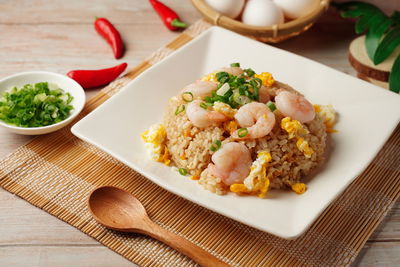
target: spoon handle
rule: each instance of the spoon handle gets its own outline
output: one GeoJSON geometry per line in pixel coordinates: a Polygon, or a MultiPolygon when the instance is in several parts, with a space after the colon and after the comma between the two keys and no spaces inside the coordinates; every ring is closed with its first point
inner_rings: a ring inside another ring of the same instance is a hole
{"type": "MultiPolygon", "coordinates": [[[[169,231],[150,221],[152,223],[148,223],[146,229],[142,229],[144,234],[146,234],[162,242],[171,247],[190,258],[202,266],[230,266],[223,262],[193,243],[169,231]]],[[[137,232],[137,230],[134,231],[137,232]]]]}

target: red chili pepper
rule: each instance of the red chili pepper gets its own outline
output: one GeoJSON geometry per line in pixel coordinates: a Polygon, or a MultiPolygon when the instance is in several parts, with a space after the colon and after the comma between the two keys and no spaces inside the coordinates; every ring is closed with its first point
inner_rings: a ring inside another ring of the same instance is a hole
{"type": "Polygon", "coordinates": [[[186,24],[180,20],[179,16],[170,8],[157,0],[149,0],[154,9],[158,14],[159,16],[163,21],[166,26],[169,30],[174,31],[180,30],[187,27],[187,24],[186,24]]]}
{"type": "Polygon", "coordinates": [[[115,58],[118,59],[122,57],[124,52],[124,45],[120,35],[118,31],[113,25],[112,23],[105,18],[96,18],[94,25],[96,30],[109,44],[112,48],[114,55],[115,58]]]}
{"type": "Polygon", "coordinates": [[[97,70],[74,70],[67,73],[67,77],[68,76],[73,79],[81,85],[84,89],[99,87],[107,84],[111,82],[117,78],[127,67],[127,63],[122,63],[122,64],[109,68],[97,70]]]}

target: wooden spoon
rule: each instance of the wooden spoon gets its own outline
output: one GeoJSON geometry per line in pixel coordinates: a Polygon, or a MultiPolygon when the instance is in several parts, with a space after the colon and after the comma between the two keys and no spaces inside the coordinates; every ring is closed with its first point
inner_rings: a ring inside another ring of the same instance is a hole
{"type": "Polygon", "coordinates": [[[96,189],[92,192],[88,200],[89,209],[95,219],[101,224],[108,228],[119,231],[128,232],[134,232],[150,236],[164,243],[192,259],[199,264],[203,266],[229,266],[201,248],[181,237],[168,231],[154,223],[148,216],[144,207],[138,199],[128,192],[120,188],[109,186],[104,186],[96,189]]]}

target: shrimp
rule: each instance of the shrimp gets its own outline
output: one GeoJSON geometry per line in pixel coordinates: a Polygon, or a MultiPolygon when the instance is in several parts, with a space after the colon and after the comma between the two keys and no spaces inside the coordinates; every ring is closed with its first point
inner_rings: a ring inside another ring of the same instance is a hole
{"type": "Polygon", "coordinates": [[[266,103],[270,100],[270,95],[269,93],[270,89],[269,89],[263,85],[262,85],[260,89],[259,90],[259,102],[266,103]]]}
{"type": "Polygon", "coordinates": [[[284,115],[290,117],[303,123],[309,122],[313,120],[315,116],[314,106],[306,99],[302,96],[280,89],[282,90],[278,90],[277,95],[275,98],[276,108],[284,115]]]}
{"type": "Polygon", "coordinates": [[[235,76],[237,76],[241,75],[244,71],[239,67],[224,67],[222,68],[221,68],[215,71],[214,73],[222,72],[226,72],[235,76]]]}
{"type": "Polygon", "coordinates": [[[193,125],[197,127],[204,128],[210,126],[229,120],[229,118],[220,112],[208,110],[201,107],[200,105],[202,101],[198,99],[189,103],[186,108],[186,113],[189,119],[193,124],[193,125]]]}
{"type": "Polygon", "coordinates": [[[182,89],[181,94],[188,92],[192,93],[194,99],[199,98],[203,98],[207,96],[211,95],[212,91],[217,90],[217,85],[216,83],[211,81],[207,81],[197,80],[197,81],[186,86],[182,89]]]}
{"type": "Polygon", "coordinates": [[[249,174],[252,163],[251,154],[248,148],[243,144],[234,142],[230,142],[223,145],[221,149],[220,149],[212,155],[212,162],[208,166],[208,171],[213,175],[221,179],[223,183],[227,185],[231,185],[237,183],[242,183],[249,174]]]}
{"type": "Polygon", "coordinates": [[[251,102],[241,107],[238,111],[234,116],[239,125],[247,128],[247,133],[244,137],[239,137],[237,130],[233,135],[234,138],[244,138],[248,139],[260,138],[265,136],[269,134],[273,128],[275,124],[275,116],[266,105],[258,102],[251,102]]]}

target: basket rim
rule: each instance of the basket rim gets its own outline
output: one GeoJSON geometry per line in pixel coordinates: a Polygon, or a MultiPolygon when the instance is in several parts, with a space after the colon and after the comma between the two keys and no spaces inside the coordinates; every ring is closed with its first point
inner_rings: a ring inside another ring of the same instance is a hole
{"type": "Polygon", "coordinates": [[[277,24],[270,26],[257,26],[249,25],[237,20],[231,18],[227,16],[223,15],[212,8],[203,0],[191,0],[193,5],[206,19],[210,21],[214,24],[220,26],[242,33],[249,35],[258,36],[278,37],[282,36],[287,35],[296,31],[299,31],[304,28],[316,21],[328,8],[331,0],[319,0],[319,4],[317,8],[307,15],[287,22],[282,24],[277,24]]]}

